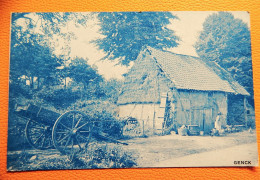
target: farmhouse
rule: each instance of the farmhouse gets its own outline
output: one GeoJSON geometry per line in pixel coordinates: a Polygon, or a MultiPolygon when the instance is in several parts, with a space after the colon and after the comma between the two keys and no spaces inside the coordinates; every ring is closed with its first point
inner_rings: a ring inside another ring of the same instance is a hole
{"type": "Polygon", "coordinates": [[[137,119],[145,134],[160,133],[169,130],[174,130],[183,125],[197,125],[202,132],[209,133],[213,127],[218,112],[222,112],[222,125],[227,125],[228,105],[228,95],[235,95],[243,97],[242,104],[247,105],[245,97],[250,95],[243,87],[233,80],[230,74],[214,62],[205,62],[198,58],[190,56],[177,54],[171,52],[159,50],[149,47],[145,47],[139,54],[133,66],[125,77],[125,81],[118,99],[119,117],[131,117],[137,119]]]}

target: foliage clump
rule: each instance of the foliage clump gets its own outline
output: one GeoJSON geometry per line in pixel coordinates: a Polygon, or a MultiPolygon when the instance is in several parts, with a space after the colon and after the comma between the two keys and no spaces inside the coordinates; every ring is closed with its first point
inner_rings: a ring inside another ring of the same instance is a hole
{"type": "Polygon", "coordinates": [[[89,118],[91,120],[95,121],[94,126],[95,127],[94,131],[97,131],[105,133],[110,137],[112,137],[118,139],[122,138],[123,134],[122,130],[124,125],[122,121],[117,117],[117,106],[113,103],[109,101],[100,100],[94,99],[96,100],[79,100],[70,107],[71,108],[84,112],[89,118]]]}
{"type": "Polygon", "coordinates": [[[244,87],[250,93],[251,101],[251,105],[253,105],[253,88],[252,69],[251,46],[251,42],[250,33],[248,25],[241,20],[234,17],[231,13],[227,12],[219,12],[208,16],[203,24],[203,28],[195,45],[196,52],[203,60],[216,62],[223,68],[229,72],[236,81],[244,87]]]}
{"type": "Polygon", "coordinates": [[[137,166],[136,160],[132,153],[125,151],[122,146],[106,143],[99,143],[91,142],[85,153],[71,157],[65,155],[61,156],[54,153],[52,154],[47,154],[43,156],[40,154],[31,154],[24,151],[18,154],[9,154],[7,158],[8,158],[8,170],[12,171],[33,170],[41,170],[64,169],[85,169],[108,168],[129,168],[137,166]]]}
{"type": "Polygon", "coordinates": [[[171,21],[178,18],[169,12],[126,12],[103,12],[98,14],[98,18],[100,22],[101,27],[100,32],[103,36],[103,37],[94,41],[97,46],[106,53],[105,59],[107,58],[111,60],[119,59],[119,63],[125,65],[129,65],[130,62],[136,60],[137,57],[142,48],[146,46],[150,46],[159,49],[165,49],[175,47],[178,45],[179,38],[175,34],[175,32],[167,27],[171,21]]]}

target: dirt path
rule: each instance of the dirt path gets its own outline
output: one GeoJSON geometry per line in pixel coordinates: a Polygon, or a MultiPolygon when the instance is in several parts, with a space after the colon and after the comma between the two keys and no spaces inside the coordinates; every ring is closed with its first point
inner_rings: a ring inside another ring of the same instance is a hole
{"type": "MultiPolygon", "coordinates": [[[[256,143],[256,137],[255,133],[250,133],[246,131],[245,132],[233,133],[222,137],[200,136],[182,136],[174,135],[162,136],[158,136],[146,138],[138,138],[128,141],[129,146],[124,147],[129,151],[134,153],[137,160],[138,166],[143,167],[153,167],[157,165],[155,164],[160,164],[160,166],[165,166],[160,162],[165,162],[170,159],[170,160],[195,154],[194,155],[204,152],[213,152],[217,150],[234,147],[239,145],[256,143]]],[[[257,151],[257,147],[250,146],[245,150],[242,146],[241,149],[233,150],[237,152],[246,151],[252,147],[254,151],[254,157],[258,157],[257,151]]],[[[232,153],[232,148],[229,152],[232,153]]],[[[180,165],[182,166],[186,164],[185,163],[180,165]]],[[[168,166],[174,166],[175,164],[168,166]]]]}
{"type": "Polygon", "coordinates": [[[161,163],[156,163],[152,166],[155,167],[205,167],[209,166],[213,167],[222,166],[258,166],[258,162],[257,143],[253,143],[249,144],[245,144],[218,150],[194,154],[178,158],[171,159],[164,161],[159,162],[161,163]]]}

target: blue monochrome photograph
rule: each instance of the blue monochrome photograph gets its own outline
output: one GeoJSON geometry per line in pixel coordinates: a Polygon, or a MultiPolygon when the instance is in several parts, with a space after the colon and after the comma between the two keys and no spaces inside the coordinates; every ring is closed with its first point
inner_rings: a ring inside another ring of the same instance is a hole
{"type": "Polygon", "coordinates": [[[174,12],[129,12],[27,13],[12,13],[11,25],[9,93],[7,171],[57,170],[62,169],[146,168],[153,167],[243,167],[258,166],[258,159],[255,118],[250,29],[250,16],[248,12],[238,11],[223,12],[209,11],[178,11],[174,12]]]}

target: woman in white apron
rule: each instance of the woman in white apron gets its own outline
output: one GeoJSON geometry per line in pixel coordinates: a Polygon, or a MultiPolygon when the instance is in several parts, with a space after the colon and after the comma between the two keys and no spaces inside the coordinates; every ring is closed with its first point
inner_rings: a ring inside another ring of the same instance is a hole
{"type": "Polygon", "coordinates": [[[222,129],[221,125],[222,127],[221,120],[221,116],[222,114],[223,113],[219,112],[216,118],[215,124],[215,128],[218,132],[219,131],[222,129]]]}

